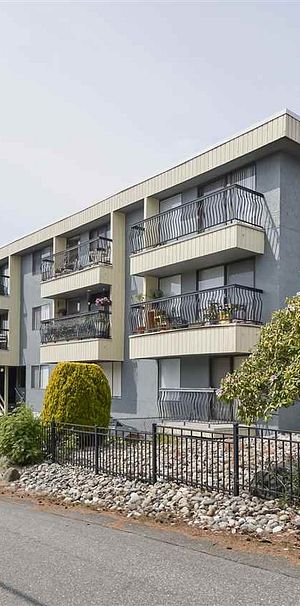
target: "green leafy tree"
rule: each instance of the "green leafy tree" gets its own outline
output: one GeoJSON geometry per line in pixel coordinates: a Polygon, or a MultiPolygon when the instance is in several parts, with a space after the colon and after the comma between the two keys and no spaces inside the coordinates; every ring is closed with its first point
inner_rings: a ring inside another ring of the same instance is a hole
{"type": "Polygon", "coordinates": [[[0,456],[6,457],[10,463],[17,465],[24,465],[39,462],[42,458],[42,432],[40,420],[35,417],[30,407],[23,403],[14,413],[4,415],[0,419],[0,456]]]}
{"type": "Polygon", "coordinates": [[[296,296],[287,300],[285,308],[273,313],[271,321],[262,328],[259,342],[253,352],[243,363],[239,369],[223,378],[217,397],[229,402],[237,398],[238,402],[239,419],[246,424],[250,424],[261,418],[267,420],[279,407],[289,407],[298,399],[300,392],[300,296],[296,296]]]}
{"type": "Polygon", "coordinates": [[[54,420],[58,423],[66,423],[82,425],[96,425],[102,427],[107,427],[110,419],[111,401],[111,392],[107,378],[100,366],[96,364],[92,364],[72,362],[62,362],[57,364],[52,373],[46,389],[41,417],[44,424],[54,420]]]}

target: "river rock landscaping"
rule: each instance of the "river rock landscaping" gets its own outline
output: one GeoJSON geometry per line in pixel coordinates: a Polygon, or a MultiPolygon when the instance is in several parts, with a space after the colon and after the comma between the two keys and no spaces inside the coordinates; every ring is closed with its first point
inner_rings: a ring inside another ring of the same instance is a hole
{"type": "Polygon", "coordinates": [[[13,490],[31,494],[48,496],[67,504],[90,506],[97,510],[116,512],[135,518],[147,517],[156,521],[174,524],[180,522],[196,527],[213,531],[229,531],[233,534],[240,533],[249,533],[261,537],[268,537],[285,533],[296,535],[300,532],[300,507],[283,504],[277,500],[264,500],[258,497],[244,493],[237,497],[231,495],[214,492],[205,492],[195,488],[160,480],[153,485],[139,481],[105,475],[97,475],[76,467],[45,463],[22,469],[20,478],[10,484],[13,490]]]}

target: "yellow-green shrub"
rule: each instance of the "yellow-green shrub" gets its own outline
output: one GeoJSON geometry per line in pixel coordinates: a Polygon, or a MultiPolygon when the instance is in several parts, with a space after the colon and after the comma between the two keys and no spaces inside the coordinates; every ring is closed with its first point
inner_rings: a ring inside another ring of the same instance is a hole
{"type": "Polygon", "coordinates": [[[95,364],[91,364],[72,362],[62,362],[57,364],[51,375],[45,394],[42,412],[42,419],[45,424],[53,420],[59,423],[67,423],[83,425],[96,425],[100,427],[107,427],[109,423],[111,406],[111,393],[108,381],[101,367],[95,364]]]}

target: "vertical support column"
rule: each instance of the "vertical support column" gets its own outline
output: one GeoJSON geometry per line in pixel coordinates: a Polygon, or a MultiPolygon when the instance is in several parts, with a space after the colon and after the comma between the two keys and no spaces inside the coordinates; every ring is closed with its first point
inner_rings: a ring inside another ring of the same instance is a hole
{"type": "Polygon", "coordinates": [[[53,238],[53,254],[64,251],[66,248],[67,241],[66,237],[61,236],[57,236],[53,238]]]}
{"type": "MultiPolygon", "coordinates": [[[[62,252],[66,250],[67,241],[66,237],[61,236],[57,236],[53,238],[53,255],[56,255],[57,253],[62,252]]],[[[54,264],[53,271],[55,271],[57,267],[56,263],[55,256],[54,257],[54,264]]]]}
{"type": "Polygon", "coordinates": [[[159,201],[157,198],[151,197],[147,197],[145,198],[144,199],[144,219],[150,218],[151,217],[159,213],[159,201]]]}
{"type": "MultiPolygon", "coordinates": [[[[145,248],[155,246],[159,243],[160,239],[160,234],[159,217],[150,221],[144,221],[144,228],[143,237],[144,239],[143,244],[145,248]]],[[[148,219],[159,213],[159,200],[155,198],[151,197],[144,198],[144,220],[148,219]]]]}
{"type": "Polygon", "coordinates": [[[112,356],[114,360],[119,361],[124,360],[124,335],[125,307],[125,215],[120,212],[116,211],[111,213],[112,261],[112,273],[111,296],[112,303],[111,324],[111,338],[113,339],[112,348],[112,356]]]}

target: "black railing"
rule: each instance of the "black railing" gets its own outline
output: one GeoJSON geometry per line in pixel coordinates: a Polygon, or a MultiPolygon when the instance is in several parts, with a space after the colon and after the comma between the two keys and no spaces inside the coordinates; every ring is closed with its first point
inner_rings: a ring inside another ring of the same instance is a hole
{"type": "Polygon", "coordinates": [[[203,489],[238,494],[243,491],[264,498],[282,497],[300,502],[300,435],[290,432],[280,432],[241,426],[236,423],[229,424],[227,430],[202,428],[200,423],[193,429],[188,429],[182,425],[176,427],[163,424],[153,424],[151,432],[130,431],[122,429],[63,425],[54,423],[43,427],[43,447],[45,456],[52,462],[75,465],[96,473],[102,473],[155,483],[157,479],[195,486],[203,489]]]}
{"type": "Polygon", "coordinates": [[[239,221],[255,226],[262,227],[264,219],[264,196],[257,192],[238,185],[233,185],[212,193],[139,222],[132,226],[130,234],[131,252],[135,253],[144,249],[155,247],[193,234],[199,233],[218,225],[239,221]]]}
{"type": "Polygon", "coordinates": [[[262,290],[238,285],[232,285],[170,297],[153,300],[131,305],[131,328],[133,334],[173,329],[185,328],[194,325],[200,326],[224,323],[261,323],[262,305],[262,290]]]}
{"type": "Polygon", "coordinates": [[[79,245],[57,253],[47,259],[43,259],[41,266],[41,275],[43,281],[81,270],[93,265],[103,264],[107,265],[111,264],[111,254],[112,240],[104,237],[98,237],[98,238],[84,242],[79,245]]]}
{"type": "Polygon", "coordinates": [[[8,348],[8,343],[9,331],[8,329],[0,328],[0,349],[3,350],[7,350],[8,348]]]}
{"type": "Polygon", "coordinates": [[[0,274],[0,296],[7,296],[9,293],[9,276],[4,275],[0,274]]]}
{"type": "Polygon", "coordinates": [[[23,387],[15,387],[15,402],[18,404],[24,403],[26,400],[26,389],[23,387]]]}
{"type": "Polygon", "coordinates": [[[42,344],[60,341],[65,341],[98,338],[110,338],[110,311],[104,311],[90,312],[82,314],[67,316],[42,321],[40,329],[42,344]]]}
{"type": "Polygon", "coordinates": [[[158,404],[159,416],[165,421],[171,420],[196,421],[232,422],[236,420],[237,414],[237,408],[235,404],[228,405],[217,398],[215,389],[176,389],[166,388],[159,390],[158,404]]]}

